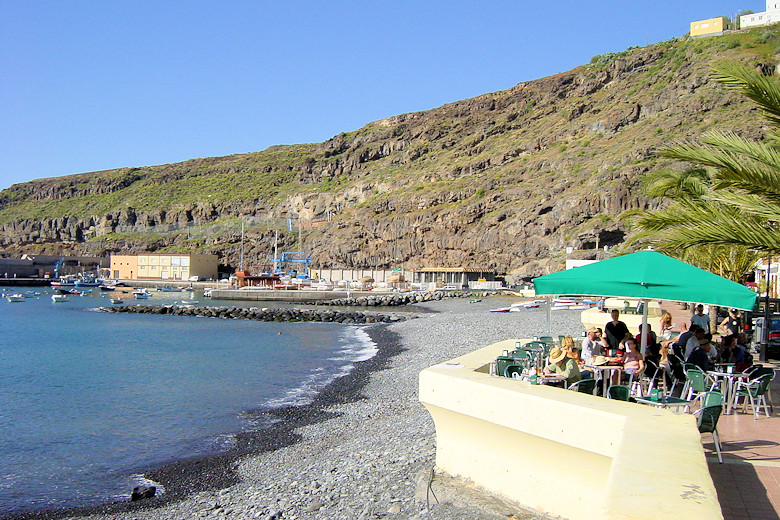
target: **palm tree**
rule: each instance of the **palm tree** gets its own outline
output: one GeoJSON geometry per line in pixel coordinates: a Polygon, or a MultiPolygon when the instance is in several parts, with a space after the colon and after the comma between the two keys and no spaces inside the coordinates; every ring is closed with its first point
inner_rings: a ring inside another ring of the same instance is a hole
{"type": "Polygon", "coordinates": [[[749,250],[769,252],[780,251],[780,134],[780,80],[737,63],[724,63],[713,67],[712,77],[727,88],[738,90],[757,104],[770,126],[766,139],[761,141],[747,139],[730,132],[717,132],[704,135],[697,142],[691,141],[673,145],[660,151],[660,155],[690,164],[692,168],[681,172],[663,171],[653,173],[645,180],[645,192],[651,196],[661,195],[673,199],[669,205],[660,210],[630,212],[626,214],[641,232],[635,240],[652,243],[662,250],[682,252],[694,247],[737,246],[730,256],[743,256],[749,250]]]}

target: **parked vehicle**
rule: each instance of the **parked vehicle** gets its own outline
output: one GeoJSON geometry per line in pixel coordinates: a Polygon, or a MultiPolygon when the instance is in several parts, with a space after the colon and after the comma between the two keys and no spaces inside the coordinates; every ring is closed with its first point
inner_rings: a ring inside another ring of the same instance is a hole
{"type": "MultiPolygon", "coordinates": [[[[780,357],[780,314],[772,314],[770,317],[769,337],[767,351],[767,355],[774,358],[780,357]]],[[[764,333],[764,317],[758,317],[753,320],[754,328],[752,343],[755,348],[759,349],[764,333]]]]}

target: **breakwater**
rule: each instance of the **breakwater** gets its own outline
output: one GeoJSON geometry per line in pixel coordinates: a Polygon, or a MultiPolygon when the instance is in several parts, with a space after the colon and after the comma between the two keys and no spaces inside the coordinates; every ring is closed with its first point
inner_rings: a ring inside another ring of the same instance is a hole
{"type": "Polygon", "coordinates": [[[100,307],[100,311],[118,313],[133,313],[204,317],[228,319],[241,319],[274,322],[299,322],[303,321],[318,322],[329,322],[347,324],[391,323],[405,320],[411,316],[387,313],[364,311],[350,311],[326,309],[318,309],[233,307],[164,305],[131,305],[127,306],[100,307]]]}
{"type": "Polygon", "coordinates": [[[379,307],[409,305],[411,304],[438,301],[447,298],[469,298],[486,296],[482,293],[475,293],[468,291],[434,291],[428,292],[389,293],[325,300],[306,302],[315,305],[338,306],[353,306],[368,307],[381,306],[379,307]]]}

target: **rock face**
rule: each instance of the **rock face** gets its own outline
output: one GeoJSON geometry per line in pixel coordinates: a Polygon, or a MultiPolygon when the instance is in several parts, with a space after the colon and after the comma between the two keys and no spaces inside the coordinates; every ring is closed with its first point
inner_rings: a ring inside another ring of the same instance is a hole
{"type": "Polygon", "coordinates": [[[561,267],[565,249],[571,246],[581,258],[595,258],[597,248],[620,246],[629,233],[618,216],[626,210],[654,206],[639,194],[644,173],[669,165],[656,157],[655,150],[676,140],[694,138],[711,129],[729,129],[751,138],[762,137],[760,118],[748,116],[750,108],[741,97],[710,82],[708,68],[713,59],[763,60],[757,38],[780,37],[780,29],[763,29],[761,33],[741,33],[735,46],[716,38],[672,41],[595,58],[589,66],[430,110],[387,118],[319,144],[272,147],[262,152],[142,168],[130,168],[32,181],[0,191],[0,250],[8,255],[29,252],[83,254],[177,250],[212,251],[232,270],[242,261],[251,271],[267,266],[277,235],[280,251],[303,250],[313,257],[315,267],[366,268],[456,266],[480,267],[521,276],[561,267]],[[242,247],[240,219],[246,224],[242,247]]]}

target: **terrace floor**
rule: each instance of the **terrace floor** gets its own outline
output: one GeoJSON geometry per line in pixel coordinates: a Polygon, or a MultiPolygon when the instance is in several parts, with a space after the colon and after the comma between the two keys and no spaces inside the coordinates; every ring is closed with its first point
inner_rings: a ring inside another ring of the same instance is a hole
{"type": "MultiPolygon", "coordinates": [[[[730,415],[722,415],[718,423],[718,427],[724,463],[719,465],[711,435],[703,433],[702,437],[711,475],[717,491],[724,518],[728,520],[780,520],[780,377],[776,377],[770,388],[775,407],[768,418],[762,414],[756,420],[748,408],[748,413],[736,412],[730,415]]],[[[674,303],[661,305],[673,314],[674,321],[679,324],[691,314],[674,303]]],[[[778,363],[770,363],[777,369],[778,363]]],[[[657,323],[650,324],[657,328],[657,323]]]]}

